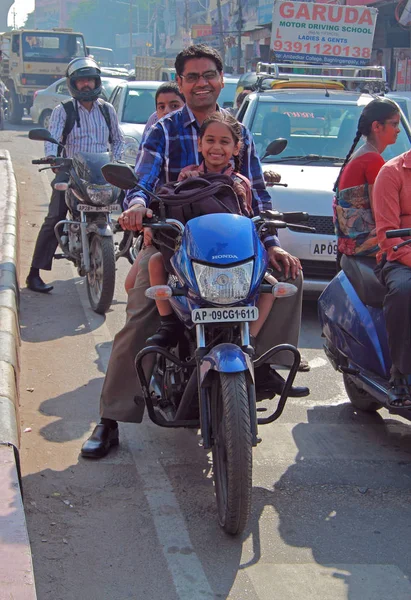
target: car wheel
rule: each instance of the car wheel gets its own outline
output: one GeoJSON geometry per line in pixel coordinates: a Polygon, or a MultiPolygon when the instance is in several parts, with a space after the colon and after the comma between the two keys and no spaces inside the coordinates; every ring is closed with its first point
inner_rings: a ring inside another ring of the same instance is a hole
{"type": "Polygon", "coordinates": [[[39,119],[39,125],[47,129],[49,128],[49,124],[50,118],[52,111],[48,109],[47,109],[43,111],[39,119]]]}

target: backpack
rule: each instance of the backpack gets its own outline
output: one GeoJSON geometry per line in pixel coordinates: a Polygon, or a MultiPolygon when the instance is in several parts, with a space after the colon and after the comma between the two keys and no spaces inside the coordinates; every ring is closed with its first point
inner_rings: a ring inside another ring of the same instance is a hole
{"type": "MultiPolygon", "coordinates": [[[[77,111],[75,107],[72,99],[66,101],[61,103],[66,113],[66,120],[63,131],[62,136],[61,144],[65,145],[68,136],[71,132],[76,122],[78,127],[80,127],[80,123],[77,111]]],[[[101,103],[97,102],[99,109],[103,116],[109,130],[109,144],[113,143],[112,142],[112,138],[110,114],[108,109],[107,102],[100,98],[101,103]]],[[[60,156],[62,150],[59,146],[58,152],[58,156],[60,156]]]]}
{"type": "MultiPolygon", "coordinates": [[[[176,219],[185,224],[192,218],[214,213],[228,213],[249,216],[249,212],[243,201],[237,195],[232,187],[233,179],[227,175],[216,173],[206,173],[199,177],[192,177],[178,183],[169,183],[164,185],[158,190],[157,195],[161,200],[152,199],[149,206],[155,215],[161,218],[176,219]]],[[[175,251],[179,237],[177,234],[170,234],[163,231],[153,231],[155,245],[158,245],[162,253],[167,270],[170,271],[169,260],[175,251]]]]}

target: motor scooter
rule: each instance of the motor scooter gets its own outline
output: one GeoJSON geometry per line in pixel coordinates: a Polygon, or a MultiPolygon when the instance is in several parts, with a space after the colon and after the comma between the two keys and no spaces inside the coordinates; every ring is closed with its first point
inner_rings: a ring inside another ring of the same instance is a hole
{"type": "MultiPolygon", "coordinates": [[[[393,413],[411,418],[411,409],[406,407],[395,407],[390,405],[388,397],[391,364],[383,308],[383,301],[387,290],[380,282],[374,272],[375,258],[357,257],[343,255],[341,259],[341,270],[328,285],[322,293],[318,302],[319,318],[324,339],[324,350],[333,368],[342,373],[344,384],[349,400],[357,409],[368,412],[375,412],[384,407],[393,413]]],[[[411,229],[387,230],[386,238],[411,237],[411,229]]],[[[411,238],[394,247],[394,251],[403,246],[411,243],[411,238]]]]}

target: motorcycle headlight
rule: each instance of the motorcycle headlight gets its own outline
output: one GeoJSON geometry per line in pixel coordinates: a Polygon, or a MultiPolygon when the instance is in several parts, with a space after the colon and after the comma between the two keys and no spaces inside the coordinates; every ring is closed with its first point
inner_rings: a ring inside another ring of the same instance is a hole
{"type": "Polygon", "coordinates": [[[87,194],[92,204],[98,206],[106,206],[110,204],[115,201],[116,193],[115,188],[108,184],[102,185],[89,184],[86,187],[87,194]]]}
{"type": "Polygon", "coordinates": [[[193,267],[200,293],[201,298],[213,304],[224,305],[233,304],[238,302],[247,298],[251,286],[254,260],[250,261],[237,266],[221,267],[214,267],[193,262],[193,267]]]}

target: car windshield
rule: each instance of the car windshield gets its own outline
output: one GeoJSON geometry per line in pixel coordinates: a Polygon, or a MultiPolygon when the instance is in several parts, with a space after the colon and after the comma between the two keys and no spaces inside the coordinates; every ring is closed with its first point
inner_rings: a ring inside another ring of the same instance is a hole
{"type": "Polygon", "coordinates": [[[86,55],[83,37],[78,35],[66,33],[38,33],[34,31],[31,33],[22,34],[23,54],[24,59],[33,62],[68,62],[73,58],[86,55]]]}
{"type": "MultiPolygon", "coordinates": [[[[258,154],[262,158],[269,143],[278,138],[285,138],[289,143],[282,153],[276,156],[267,157],[264,162],[274,162],[282,161],[288,157],[305,157],[309,155],[329,156],[344,159],[352,145],[356,133],[358,120],[364,107],[353,104],[289,102],[264,102],[258,102],[251,128],[258,154]]],[[[395,144],[387,147],[383,154],[384,159],[387,160],[408,150],[411,142],[402,126],[395,144]]]]}
{"type": "Polygon", "coordinates": [[[155,97],[156,89],[128,89],[124,104],[123,112],[121,121],[124,122],[136,124],[145,124],[150,116],[155,110],[155,97]]]}

